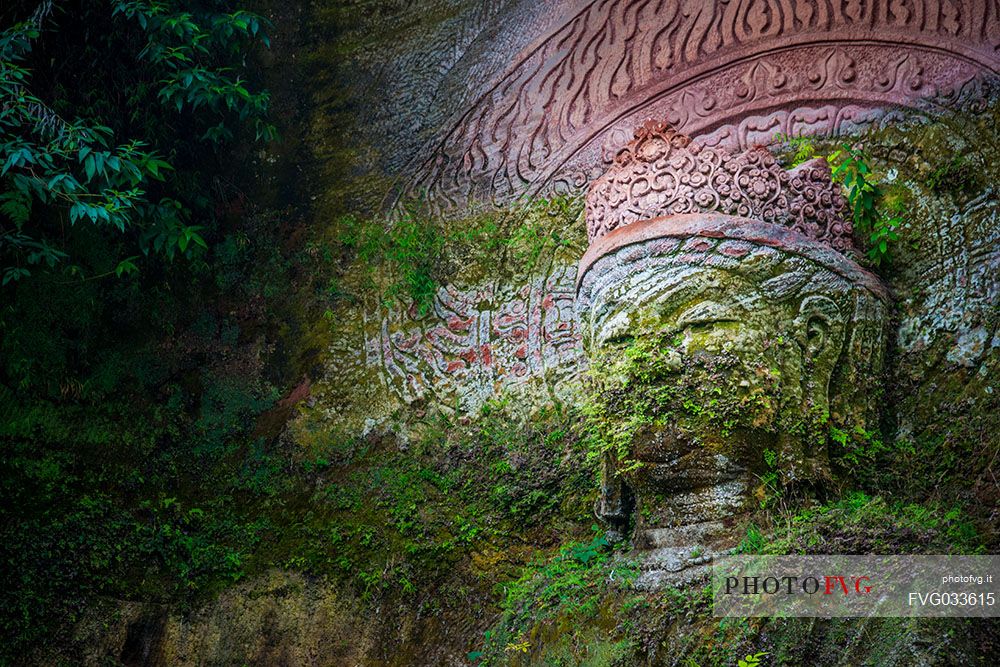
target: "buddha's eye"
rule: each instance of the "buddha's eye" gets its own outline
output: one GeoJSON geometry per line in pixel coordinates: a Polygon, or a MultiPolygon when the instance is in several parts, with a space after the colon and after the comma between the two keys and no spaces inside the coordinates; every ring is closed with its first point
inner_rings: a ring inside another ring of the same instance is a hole
{"type": "Polygon", "coordinates": [[[724,323],[735,323],[739,322],[737,315],[733,309],[713,301],[703,301],[689,308],[680,315],[677,320],[678,327],[682,329],[697,332],[707,330],[713,326],[724,323]]]}
{"type": "Polygon", "coordinates": [[[606,338],[603,345],[610,347],[625,347],[633,343],[636,338],[632,335],[623,333],[606,338]]]}
{"type": "Polygon", "coordinates": [[[685,322],[681,327],[681,331],[689,332],[694,334],[707,333],[718,327],[738,324],[737,320],[729,318],[717,318],[713,319],[702,319],[685,322]]]}

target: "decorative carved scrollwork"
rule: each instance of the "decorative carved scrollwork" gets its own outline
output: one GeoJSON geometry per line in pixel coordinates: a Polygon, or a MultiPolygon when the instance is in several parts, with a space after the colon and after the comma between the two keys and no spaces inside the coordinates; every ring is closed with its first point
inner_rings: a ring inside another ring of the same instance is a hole
{"type": "Polygon", "coordinates": [[[679,213],[718,212],[785,226],[841,251],[852,250],[852,226],[848,219],[846,205],[837,185],[832,182],[828,165],[821,159],[809,161],[791,170],[785,170],[768,150],[758,147],[736,154],[721,148],[705,148],[663,123],[650,121],[640,127],[632,140],[615,155],[610,170],[592,183],[587,196],[588,235],[591,242],[633,222],[679,213]]]}
{"type": "Polygon", "coordinates": [[[550,189],[577,189],[600,173],[602,149],[608,139],[650,117],[668,120],[682,132],[699,139],[708,135],[731,146],[745,147],[762,134],[754,130],[797,115],[823,116],[822,121],[806,125],[806,131],[832,133],[877,120],[879,111],[918,104],[924,98],[951,104],[976,91],[971,81],[1000,74],[1000,6],[991,0],[873,0],[862,2],[814,0],[595,0],[519,57],[478,100],[456,115],[406,169],[407,183],[396,197],[421,196],[440,208],[460,207],[472,200],[504,201],[550,189]],[[842,125],[844,115],[858,122],[842,125]]]}

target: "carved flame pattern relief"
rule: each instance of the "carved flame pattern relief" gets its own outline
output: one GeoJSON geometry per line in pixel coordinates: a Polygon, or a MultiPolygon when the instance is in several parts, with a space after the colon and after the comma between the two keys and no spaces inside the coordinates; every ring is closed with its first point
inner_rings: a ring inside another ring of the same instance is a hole
{"type": "Polygon", "coordinates": [[[992,0],[595,0],[519,57],[477,101],[455,115],[404,172],[409,182],[396,196],[425,198],[443,208],[461,206],[476,198],[500,202],[547,189],[580,189],[605,170],[602,162],[644,119],[661,118],[704,143],[743,147],[775,131],[835,132],[873,121],[878,110],[929,98],[947,103],[977,94],[979,80],[1000,72],[1000,3],[992,0]]]}

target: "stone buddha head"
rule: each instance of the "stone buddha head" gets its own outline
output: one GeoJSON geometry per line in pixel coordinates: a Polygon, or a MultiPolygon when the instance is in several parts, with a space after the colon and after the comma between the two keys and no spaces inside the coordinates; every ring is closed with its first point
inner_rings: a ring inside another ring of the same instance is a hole
{"type": "Polygon", "coordinates": [[[767,150],[756,149],[737,155],[698,146],[663,125],[649,124],[620,152],[609,172],[591,185],[587,205],[590,246],[578,269],[578,310],[590,363],[590,424],[604,452],[599,515],[621,536],[630,535],[637,549],[648,550],[650,577],[666,576],[733,544],[737,518],[759,501],[766,482],[820,486],[832,478],[829,450],[830,429],[871,428],[874,423],[889,295],[879,280],[852,260],[851,227],[845,220],[844,204],[824,162],[814,161],[786,171],[767,150]]]}

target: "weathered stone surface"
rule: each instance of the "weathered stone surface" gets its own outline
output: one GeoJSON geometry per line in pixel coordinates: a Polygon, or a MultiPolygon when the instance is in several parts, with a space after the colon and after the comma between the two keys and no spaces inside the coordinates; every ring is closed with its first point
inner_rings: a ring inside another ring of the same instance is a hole
{"type": "MultiPolygon", "coordinates": [[[[795,232],[764,223],[699,214],[656,220],[648,237],[608,251],[587,268],[580,284],[581,328],[590,353],[592,373],[619,376],[623,347],[645,340],[655,347],[673,344],[678,363],[668,366],[650,382],[649,390],[670,391],[659,410],[664,424],[636,431],[632,447],[640,467],[624,478],[636,497],[637,547],[645,544],[644,530],[724,520],[740,513],[756,483],[756,476],[766,471],[764,452],[771,451],[783,470],[800,482],[821,482],[830,476],[825,447],[815,442],[818,433],[824,440],[830,424],[844,429],[873,423],[888,313],[886,294],[875,278],[844,258],[795,232]],[[739,229],[750,230],[764,241],[740,239],[739,229]],[[701,416],[715,402],[719,414],[708,420],[701,416]]],[[[628,422],[633,416],[609,410],[610,419],[628,422]]],[[[640,391],[638,375],[627,375],[627,386],[640,391]]],[[[658,364],[662,359],[654,357],[639,368],[658,364]]],[[[607,392],[607,385],[600,384],[594,391],[607,392]]]]}
{"type": "Polygon", "coordinates": [[[592,390],[607,433],[620,441],[607,449],[602,487],[608,497],[598,503],[598,512],[619,532],[634,526],[633,545],[646,552],[639,587],[650,587],[692,576],[683,569],[702,565],[701,557],[732,546],[732,520],[747,510],[758,477],[778,464],[792,482],[821,484],[832,477],[826,447],[829,429],[863,428],[877,419],[875,404],[885,348],[890,297],[880,280],[842,253],[853,248],[845,208],[824,166],[809,166],[806,177],[784,172],[763,148],[736,156],[720,149],[703,151],[662,125],[646,125],[588,194],[588,228],[591,246],[580,262],[577,306],[594,381],[592,390]],[[759,219],[716,213],[734,210],[759,215],[759,219]]]}
{"type": "Polygon", "coordinates": [[[633,0],[618,2],[559,2],[548,8],[546,19],[515,17],[505,8],[498,8],[499,37],[515,33],[523,49],[508,61],[502,51],[469,49],[454,77],[466,75],[471,65],[494,76],[473,80],[479,98],[466,97],[408,164],[398,196],[422,195],[446,209],[474,200],[502,201],[551,189],[580,189],[603,172],[603,166],[637,126],[648,118],[662,118],[706,144],[743,148],[770,141],[775,133],[847,133],[874,122],[898,105],[915,106],[923,99],[946,104],[977,95],[981,78],[994,75],[1000,68],[996,55],[1000,21],[995,5],[979,0],[958,3],[936,0],[834,4],[813,0],[710,2],[695,0],[668,3],[633,0]]]}
{"type": "Polygon", "coordinates": [[[720,148],[704,148],[664,123],[650,121],[637,130],[635,137],[616,154],[610,170],[591,184],[587,196],[587,224],[590,243],[617,229],[636,221],[695,211],[713,211],[787,226],[841,251],[853,249],[852,227],[840,187],[831,181],[829,165],[822,159],[814,159],[791,170],[784,169],[767,149],[755,148],[736,155],[720,148]]]}
{"type": "Polygon", "coordinates": [[[70,663],[51,655],[39,660],[37,664],[132,665],[151,667],[210,665],[256,665],[272,667],[422,664],[463,665],[466,652],[462,632],[469,633],[479,620],[471,614],[449,629],[421,623],[419,610],[396,607],[378,615],[365,608],[354,592],[327,580],[276,569],[234,586],[203,607],[187,615],[163,605],[128,602],[109,603],[83,619],[77,629],[77,639],[85,648],[84,655],[70,663]]]}
{"type": "Polygon", "coordinates": [[[407,402],[425,400],[456,405],[464,411],[473,412],[488,398],[523,383],[550,375],[549,381],[555,383],[575,373],[580,354],[579,339],[573,309],[575,271],[570,265],[559,265],[547,274],[535,275],[524,285],[506,285],[499,281],[492,281],[472,289],[459,289],[453,286],[441,287],[434,300],[432,312],[420,318],[411,310],[384,309],[368,330],[365,348],[367,364],[378,369],[380,377],[388,389],[407,402]]]}
{"type": "Polygon", "coordinates": [[[996,278],[1000,265],[1000,222],[995,193],[989,192],[959,207],[943,205],[925,197],[920,200],[914,217],[923,218],[918,226],[922,251],[913,261],[903,266],[903,275],[896,280],[905,288],[903,312],[897,339],[901,351],[908,355],[918,355],[928,350],[944,334],[952,341],[947,354],[948,360],[969,367],[978,367],[987,350],[1000,346],[995,330],[988,323],[1000,303],[1000,282],[996,278]]]}

